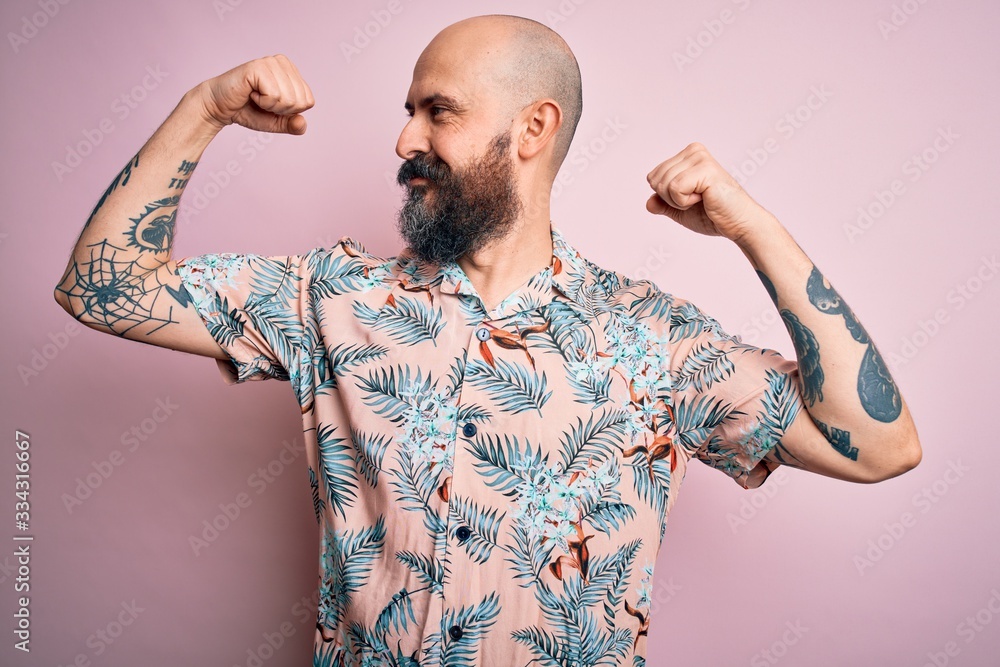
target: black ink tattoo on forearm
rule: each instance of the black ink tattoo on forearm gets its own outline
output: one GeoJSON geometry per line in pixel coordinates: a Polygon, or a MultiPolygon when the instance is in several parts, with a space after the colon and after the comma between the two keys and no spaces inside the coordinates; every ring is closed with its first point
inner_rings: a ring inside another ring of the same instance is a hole
{"type": "Polygon", "coordinates": [[[152,202],[145,205],[145,211],[136,218],[130,218],[133,224],[131,228],[124,233],[128,240],[127,247],[137,247],[140,252],[169,253],[172,248],[177,207],[181,196],[177,195],[152,202]]]}
{"type": "Polygon", "coordinates": [[[901,414],[902,404],[901,395],[884,361],[863,326],[846,303],[826,280],[817,267],[814,266],[807,281],[806,290],[810,301],[820,312],[843,315],[847,329],[858,342],[867,345],[859,371],[857,386],[858,394],[862,405],[869,416],[879,421],[887,423],[894,421],[901,414]]]}
{"type": "Polygon", "coordinates": [[[795,313],[788,309],[781,309],[780,314],[792,339],[799,365],[799,373],[803,398],[811,407],[818,400],[823,401],[822,387],[824,380],[824,373],[821,366],[818,341],[812,331],[802,323],[795,313]]]}
{"type": "Polygon", "coordinates": [[[172,189],[182,189],[187,185],[191,171],[197,166],[198,162],[192,162],[184,160],[177,171],[184,175],[181,177],[176,177],[171,179],[169,186],[172,189]]]}
{"type": "Polygon", "coordinates": [[[829,426],[821,421],[810,415],[813,421],[826,438],[832,445],[835,450],[849,459],[856,461],[858,456],[858,448],[850,445],[850,432],[835,427],[829,426]]]}

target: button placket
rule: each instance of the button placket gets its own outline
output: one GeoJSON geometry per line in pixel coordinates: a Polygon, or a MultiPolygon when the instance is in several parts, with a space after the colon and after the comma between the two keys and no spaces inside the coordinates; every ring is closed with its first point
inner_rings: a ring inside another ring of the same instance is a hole
{"type": "MultiPolygon", "coordinates": [[[[442,562],[451,563],[452,576],[445,581],[440,602],[440,613],[443,617],[450,610],[461,608],[464,603],[464,596],[467,590],[462,582],[471,574],[457,565],[464,562],[465,544],[472,534],[473,530],[451,511],[450,506],[456,495],[464,496],[463,485],[469,477],[469,469],[463,462],[461,437],[472,438],[478,434],[478,426],[471,421],[458,421],[455,426],[457,436],[452,443],[452,486],[447,500],[442,507],[445,535],[454,536],[455,541],[446,538],[438,550],[442,562]]],[[[490,329],[483,320],[473,331],[473,335],[465,351],[465,360],[469,358],[471,351],[493,335],[490,329]]],[[[457,414],[461,412],[464,394],[466,376],[464,372],[457,380],[457,385],[454,405],[457,414]]],[[[446,630],[453,641],[461,639],[464,633],[461,625],[453,625],[446,630]]]]}

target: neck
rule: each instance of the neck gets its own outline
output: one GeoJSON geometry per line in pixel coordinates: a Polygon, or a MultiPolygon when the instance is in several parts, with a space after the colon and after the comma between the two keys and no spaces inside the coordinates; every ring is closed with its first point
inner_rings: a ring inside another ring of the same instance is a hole
{"type": "Polygon", "coordinates": [[[524,219],[505,237],[488,245],[475,253],[469,253],[456,260],[479,294],[488,312],[497,306],[501,301],[532,276],[551,264],[553,249],[551,239],[551,222],[546,214],[545,218],[524,219]]]}

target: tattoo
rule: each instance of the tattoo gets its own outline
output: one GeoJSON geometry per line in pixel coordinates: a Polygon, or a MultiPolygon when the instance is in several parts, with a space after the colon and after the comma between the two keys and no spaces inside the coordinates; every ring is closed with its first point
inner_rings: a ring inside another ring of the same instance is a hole
{"type": "Polygon", "coordinates": [[[157,305],[165,288],[168,295],[184,308],[191,301],[185,289],[176,290],[158,280],[155,272],[140,265],[138,259],[119,259],[118,254],[129,256],[129,252],[104,240],[89,246],[90,258],[82,263],[74,261],[72,285],[57,288],[73,300],[79,300],[82,304],[82,312],[76,316],[80,319],[85,315],[121,337],[136,327],[151,321],[155,326],[147,333],[152,333],[172,322],[173,305],[157,305]],[[154,315],[154,309],[161,313],[166,310],[166,317],[154,315]]]}
{"type": "Polygon", "coordinates": [[[156,253],[167,252],[171,250],[174,233],[176,210],[181,196],[177,195],[155,201],[145,205],[145,211],[136,218],[129,218],[133,223],[132,227],[124,233],[128,240],[127,247],[137,247],[140,252],[149,251],[156,253]]]}
{"type": "Polygon", "coordinates": [[[873,343],[869,341],[862,362],[858,378],[858,393],[866,412],[873,418],[885,423],[889,423],[893,421],[901,414],[902,406],[901,396],[882,357],[877,351],[873,343]]]}
{"type": "Polygon", "coordinates": [[[813,421],[826,438],[837,452],[852,460],[856,461],[859,449],[850,445],[850,436],[849,432],[835,427],[829,426],[821,421],[810,415],[813,421]]]}
{"type": "MultiPolygon", "coordinates": [[[[67,296],[78,320],[87,319],[122,337],[140,325],[148,335],[173,322],[173,307],[185,308],[194,302],[181,284],[176,287],[163,281],[156,269],[164,265],[162,254],[169,258],[174,238],[176,213],[180,198],[178,194],[159,199],[145,205],[144,211],[134,218],[129,218],[132,224],[123,234],[128,241],[123,248],[105,238],[81,249],[79,239],[69,266],[57,289],[67,296]],[[150,255],[161,256],[143,264],[144,258],[150,255]],[[78,259],[74,256],[88,254],[87,259],[78,259]]],[[[139,160],[138,153],[115,178],[93,210],[86,224],[89,225],[115,188],[126,185],[139,160]]],[[[171,178],[171,189],[181,189],[187,178],[198,163],[184,160],[177,171],[185,178],[171,178]]]]}
{"type": "Polygon", "coordinates": [[[806,469],[806,465],[779,441],[775,445],[771,452],[772,458],[780,464],[800,469],[806,469]]]}
{"type": "Polygon", "coordinates": [[[861,323],[833,287],[829,285],[817,267],[814,266],[807,281],[806,290],[810,301],[819,311],[831,314],[842,314],[845,319],[845,325],[855,340],[867,345],[861,364],[858,379],[858,392],[861,403],[868,415],[877,420],[886,423],[894,421],[901,414],[902,404],[900,393],[884,361],[861,323]]]}
{"type": "MultiPolygon", "coordinates": [[[[125,187],[131,176],[132,169],[138,166],[139,162],[139,153],[136,153],[133,157],[114,178],[93,209],[83,228],[85,230],[87,229],[112,192],[117,189],[118,186],[125,187]]],[[[82,238],[82,230],[80,235],[82,238]]]]}
{"type": "Polygon", "coordinates": [[[771,300],[777,308],[778,305],[778,300],[775,288],[772,282],[767,275],[758,269],[755,269],[757,275],[763,284],[771,300]]]}
{"type": "Polygon", "coordinates": [[[802,323],[796,315],[789,309],[781,309],[780,314],[792,339],[799,363],[799,369],[802,387],[803,398],[812,406],[818,400],[823,401],[822,387],[824,380],[824,374],[821,367],[818,341],[812,331],[802,323]]]}
{"type": "Polygon", "coordinates": [[[855,340],[862,343],[867,342],[867,334],[849,306],[842,300],[840,296],[832,286],[827,286],[825,278],[814,265],[807,281],[806,289],[810,302],[820,311],[829,314],[840,314],[844,316],[847,328],[855,340]]]}
{"type": "Polygon", "coordinates": [[[182,189],[187,185],[191,171],[197,166],[198,162],[191,162],[184,160],[178,169],[178,173],[182,173],[185,177],[181,178],[172,178],[169,185],[169,188],[174,189],[182,189]]]}

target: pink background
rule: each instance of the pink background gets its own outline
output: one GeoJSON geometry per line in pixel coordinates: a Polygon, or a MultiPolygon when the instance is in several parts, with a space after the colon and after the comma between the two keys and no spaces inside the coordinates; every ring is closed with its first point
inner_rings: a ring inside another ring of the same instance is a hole
{"type": "Polygon", "coordinates": [[[213,361],[116,339],[87,329],[60,337],[71,320],[51,299],[70,247],[104,187],[194,84],[253,58],[283,52],[295,62],[317,97],[306,135],[250,144],[253,132],[230,127],[209,147],[183,199],[174,257],[210,252],[298,253],[351,234],[380,254],[396,252],[395,141],[406,117],[402,105],[417,55],[439,29],[466,16],[496,12],[529,16],[556,28],[575,50],[583,70],[585,109],[552,218],[583,252],[599,262],[694,301],[747,341],[795,355],[763,287],[738,249],[723,239],[702,237],[645,211],[647,172],[692,141],[701,141],[784,224],[856,312],[884,354],[916,419],[925,454],[917,470],[878,485],[858,485],[786,468],[758,491],[746,491],[703,465],[691,469],[668,527],[657,567],[649,665],[988,665],[1000,654],[1000,593],[996,415],[998,294],[996,255],[998,7],[991,2],[852,1],[832,3],[742,1],[613,3],[596,0],[521,2],[264,2],[247,0],[69,3],[47,18],[37,0],[11,0],[2,4],[3,139],[0,271],[5,326],[3,420],[7,443],[0,454],[3,539],[0,555],[1,661],[4,665],[67,665],[81,655],[93,665],[247,665],[255,652],[269,665],[310,665],[318,544],[303,455],[282,464],[282,442],[301,443],[300,420],[289,385],[276,381],[226,388],[213,361]],[[32,470],[31,657],[13,650],[13,430],[31,434],[32,470]],[[188,541],[242,492],[253,502],[197,557],[188,541]],[[122,464],[70,513],[63,498],[117,450],[122,464]],[[349,61],[340,48],[390,5],[399,11],[349,61]],[[109,645],[98,639],[127,603],[143,610],[109,645]],[[66,174],[52,167],[81,143],[87,155],[66,174]],[[144,423],[152,431],[133,451],[121,435],[144,423]],[[290,635],[273,655],[258,649],[283,626],[290,635]],[[162,423],[152,421],[158,398],[178,406],[162,423]],[[879,215],[878,196],[897,180],[899,193],[879,215]],[[50,357],[37,375],[19,374],[42,351],[50,357]],[[241,170],[222,187],[213,184],[230,160],[241,170]],[[878,214],[851,236],[861,206],[878,214]],[[932,165],[914,172],[911,157],[925,152],[932,165]],[[120,97],[137,87],[139,102],[130,110],[120,97]],[[690,47],[696,58],[679,67],[674,56],[690,47]],[[265,484],[256,473],[269,465],[280,473],[265,484]],[[12,46],[9,32],[33,36],[12,46]],[[895,11],[898,30],[882,33],[895,11]]]}

